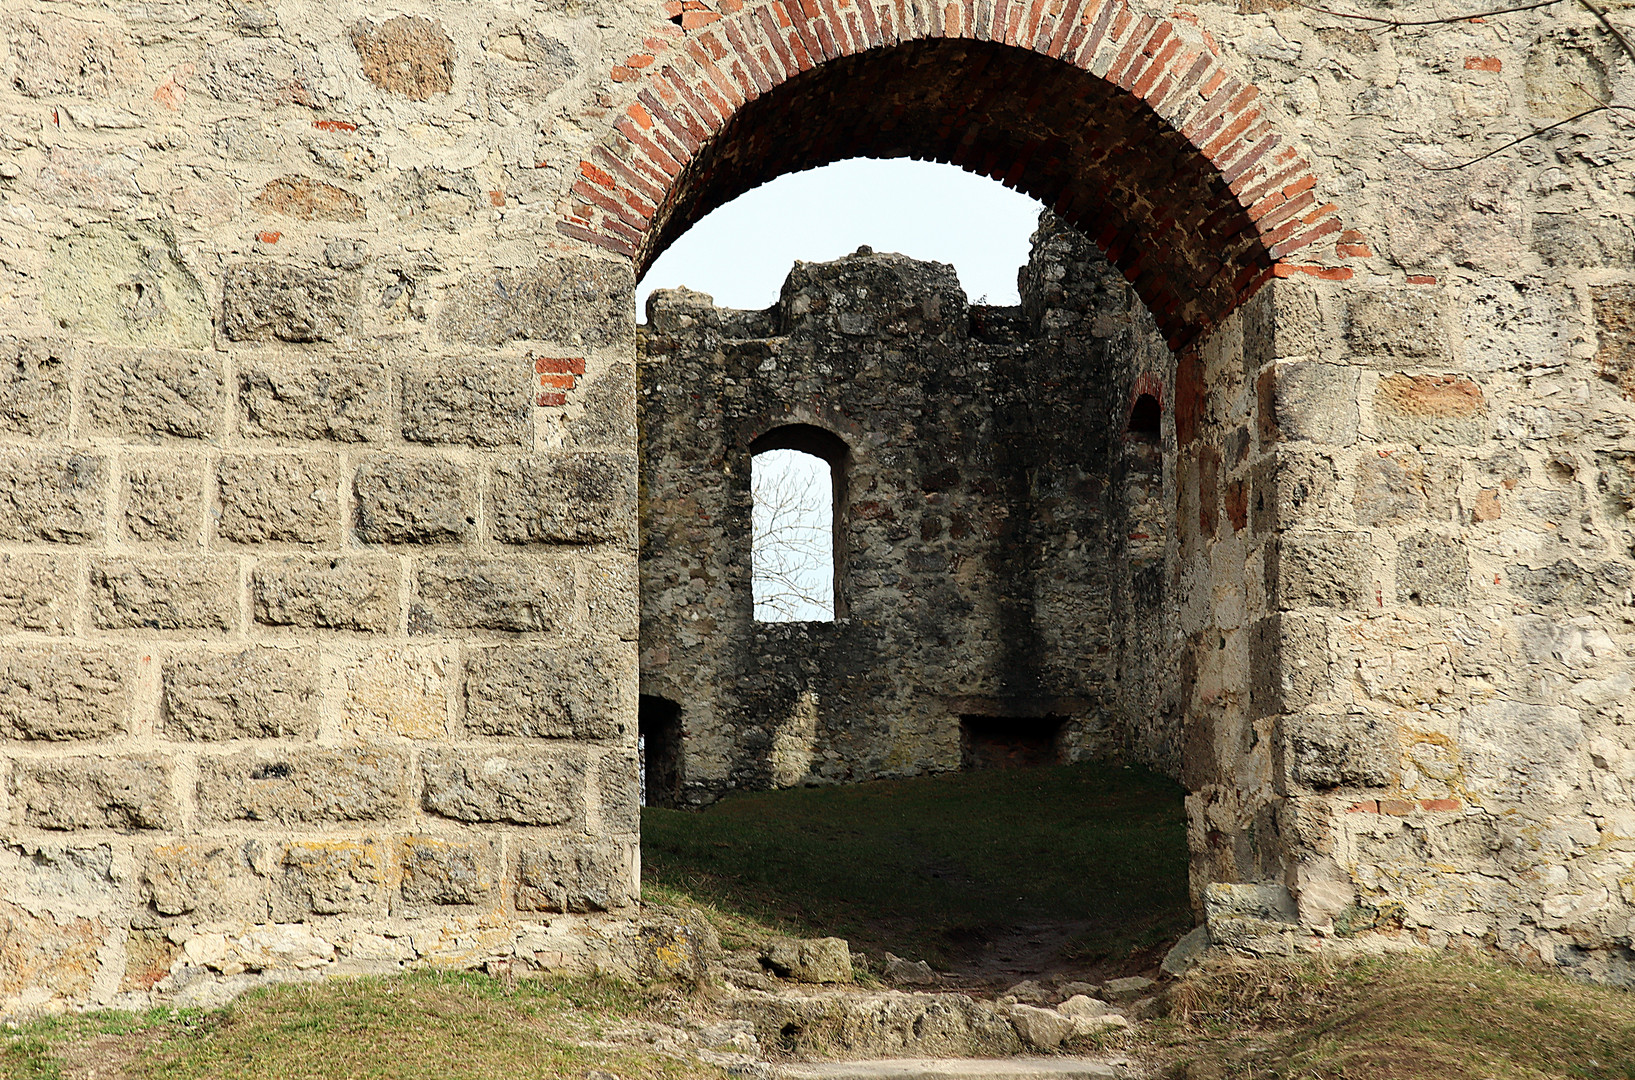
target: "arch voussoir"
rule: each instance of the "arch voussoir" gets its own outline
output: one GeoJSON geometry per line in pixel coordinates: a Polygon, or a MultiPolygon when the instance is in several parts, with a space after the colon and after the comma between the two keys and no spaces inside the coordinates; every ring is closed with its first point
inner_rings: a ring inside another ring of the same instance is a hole
{"type": "MultiPolygon", "coordinates": [[[[844,156],[927,157],[985,174],[1041,198],[1099,239],[1177,343],[1205,332],[1286,264],[1356,257],[1367,249],[1333,203],[1318,197],[1315,172],[1268,112],[1257,87],[1234,74],[1214,41],[1183,14],[1144,12],[1127,0],[1070,0],[1056,13],[1045,0],[720,0],[715,10],[691,10],[646,41],[662,57],[632,57],[615,80],[631,83],[624,110],[582,164],[558,227],[564,234],[635,259],[640,270],[701,213],[782,171],[813,167],[844,156]],[[798,81],[815,102],[784,100],[779,89],[798,81]],[[855,89],[824,74],[836,64],[857,76],[855,89]],[[897,82],[869,81],[873,61],[884,62],[897,82]],[[883,98],[864,107],[847,94],[883,98]],[[1045,58],[1023,64],[1009,50],[1045,58]],[[763,129],[784,124],[781,142],[763,129]],[[920,92],[939,78],[940,95],[920,92]]],[[[1345,267],[1326,267],[1324,276],[1349,276],[1345,267]]]]}

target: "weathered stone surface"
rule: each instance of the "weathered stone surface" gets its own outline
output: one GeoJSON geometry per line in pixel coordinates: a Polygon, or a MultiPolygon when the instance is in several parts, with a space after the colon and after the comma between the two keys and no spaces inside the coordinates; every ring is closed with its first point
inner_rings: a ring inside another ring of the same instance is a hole
{"type": "Polygon", "coordinates": [[[84,400],[86,420],[95,428],[111,433],[163,436],[194,439],[207,438],[219,432],[221,420],[222,375],[219,360],[211,354],[168,349],[98,350],[86,370],[84,400]]]}
{"type": "Polygon", "coordinates": [[[326,822],[377,821],[399,816],[408,806],[409,761],[407,752],[381,745],[338,748],[307,748],[282,751],[252,750],[231,756],[205,757],[200,760],[197,798],[200,817],[210,822],[265,821],[288,825],[326,822]]]}
{"type": "Polygon", "coordinates": [[[359,221],[365,217],[364,203],[357,195],[325,182],[302,176],[286,176],[268,182],[251,203],[252,209],[260,213],[281,215],[302,220],[359,221]]]}
{"type": "Polygon", "coordinates": [[[130,709],[132,677],[129,658],[118,652],[77,647],[48,646],[44,647],[18,646],[0,651],[0,736],[19,739],[58,740],[96,738],[123,733],[130,709]]]}
{"type": "Polygon", "coordinates": [[[466,726],[474,733],[493,736],[593,739],[617,739],[627,734],[635,720],[630,703],[624,689],[636,683],[635,656],[628,652],[594,652],[583,648],[519,647],[466,650],[466,726]]]}
{"type": "Polygon", "coordinates": [[[1582,778],[1577,749],[1584,740],[1584,726],[1577,712],[1569,707],[1491,700],[1465,710],[1459,724],[1460,754],[1464,764],[1464,777],[1471,790],[1488,797],[1514,803],[1537,799],[1554,802],[1572,797],[1582,778]]]}
{"type": "Polygon", "coordinates": [[[449,655],[441,649],[417,649],[379,648],[340,668],[344,725],[350,734],[367,739],[387,735],[420,739],[446,738],[449,733],[449,655]]]}
{"type": "Polygon", "coordinates": [[[1398,602],[1419,605],[1441,605],[1456,606],[1464,603],[1469,595],[1469,558],[1464,544],[1456,539],[1422,532],[1399,541],[1396,568],[1398,602]]]}
{"type": "Polygon", "coordinates": [[[390,559],[349,556],[329,557],[293,557],[260,561],[251,574],[251,591],[255,620],[260,624],[383,633],[398,626],[397,569],[390,559]]]}
{"type": "Polygon", "coordinates": [[[494,852],[490,844],[480,841],[457,841],[428,836],[410,836],[400,842],[399,857],[402,870],[401,894],[405,902],[412,904],[445,905],[475,905],[488,903],[495,894],[494,852]]]}
{"type": "Polygon", "coordinates": [[[181,950],[165,933],[155,930],[138,930],[130,931],[126,939],[125,950],[125,969],[119,985],[120,992],[140,992],[149,991],[170,973],[170,968],[181,950]]]}
{"type": "Polygon", "coordinates": [[[1428,517],[1444,521],[1451,518],[1460,476],[1459,461],[1440,456],[1424,456],[1408,452],[1363,457],[1358,464],[1353,508],[1358,524],[1373,526],[1394,522],[1421,520],[1428,517]]]}
{"type": "Polygon", "coordinates": [[[570,418],[568,429],[571,447],[585,449],[620,449],[632,445],[636,438],[635,365],[616,363],[600,374],[590,378],[582,396],[583,410],[575,417],[570,418]]]}
{"type": "Polygon", "coordinates": [[[1276,576],[1276,595],[1283,606],[1364,609],[1374,604],[1373,552],[1366,533],[1318,532],[1285,535],[1280,541],[1279,560],[1269,565],[1276,576]]]}
{"type": "Polygon", "coordinates": [[[1286,757],[1296,782],[1317,789],[1341,787],[1389,787],[1397,781],[1399,749],[1395,734],[1379,718],[1361,714],[1301,714],[1287,717],[1283,721],[1287,742],[1286,757]]]}
{"type": "Polygon", "coordinates": [[[1394,374],[1381,380],[1373,400],[1375,421],[1382,438],[1416,444],[1472,444],[1481,441],[1486,429],[1487,404],[1480,386],[1468,378],[1454,375],[1439,376],[1394,374]]]}
{"type": "Polygon", "coordinates": [[[317,109],[327,102],[327,96],[317,88],[322,78],[322,65],[313,50],[273,38],[231,36],[208,47],[200,68],[206,90],[222,101],[233,103],[251,103],[272,108],[288,103],[317,109]]]}
{"type": "Polygon", "coordinates": [[[496,539],[509,544],[618,542],[634,544],[636,508],[636,463],[632,455],[607,453],[545,455],[508,461],[493,467],[491,529],[496,539]]]}
{"type": "Polygon", "coordinates": [[[602,830],[611,835],[634,836],[640,833],[641,790],[638,763],[634,754],[608,753],[601,760],[597,768],[599,814],[602,830]]]}
{"type": "Polygon", "coordinates": [[[1315,702],[1325,701],[1333,695],[1332,666],[1325,622],[1319,617],[1282,612],[1256,622],[1251,628],[1249,659],[1251,667],[1250,695],[1253,715],[1260,716],[1299,710],[1315,702]]]}
{"type": "Polygon", "coordinates": [[[509,748],[504,751],[431,750],[421,756],[423,809],[442,817],[469,822],[502,822],[520,825],[561,825],[581,818],[586,794],[586,765],[583,754],[575,750],[509,748]]]}
{"type": "Polygon", "coordinates": [[[1386,291],[1354,291],[1349,295],[1346,340],[1357,353],[1368,356],[1436,357],[1447,353],[1448,337],[1441,310],[1442,298],[1439,292],[1432,289],[1398,289],[1386,291]]]}
{"type": "Polygon", "coordinates": [[[210,315],[203,288],[180,255],[174,235],[160,222],[139,222],[122,219],[111,222],[94,222],[75,229],[52,245],[51,260],[44,275],[42,305],[48,318],[75,340],[95,340],[123,346],[146,345],[205,349],[211,342],[210,315]]]}
{"type": "Polygon", "coordinates": [[[0,553],[0,630],[27,630],[53,634],[65,634],[71,631],[77,590],[77,569],[73,560],[63,556],[44,554],[0,553]]]}
{"type": "Polygon", "coordinates": [[[333,341],[347,332],[358,302],[358,281],[351,273],[270,262],[239,263],[227,268],[223,277],[222,330],[233,341],[281,340],[291,342],[333,341]]]}
{"type": "Polygon", "coordinates": [[[410,633],[427,634],[459,629],[477,629],[524,633],[543,633],[563,628],[572,620],[574,585],[571,567],[518,559],[475,559],[450,555],[425,562],[416,570],[417,597],[409,612],[410,633]]]}
{"type": "Polygon", "coordinates": [[[355,528],[359,538],[367,543],[386,544],[458,543],[466,541],[475,531],[477,508],[477,478],[474,470],[444,459],[389,457],[368,460],[358,468],[353,480],[356,508],[355,528]]]}
{"type": "Polygon", "coordinates": [[[523,843],[517,856],[516,871],[517,890],[515,900],[518,911],[589,912],[615,910],[631,904],[635,897],[633,853],[626,845],[604,841],[551,843],[535,842],[523,843]]]}
{"type": "Polygon", "coordinates": [[[50,450],[38,451],[0,447],[0,540],[84,543],[101,540],[108,461],[99,455],[50,450]]]}
{"type": "Polygon", "coordinates": [[[849,946],[845,939],[832,937],[809,939],[777,939],[762,950],[762,964],[779,976],[806,983],[848,983],[852,981],[852,966],[849,946]]]}
{"type": "Polygon", "coordinates": [[[65,433],[69,414],[69,361],[72,348],[66,340],[54,338],[2,336],[0,340],[0,431],[35,438],[59,436],[65,433]]]}
{"type": "Polygon", "coordinates": [[[1251,525],[1256,535],[1291,526],[1303,519],[1320,517],[1332,499],[1338,480],[1334,459],[1326,455],[1303,453],[1280,446],[1275,456],[1257,464],[1251,475],[1251,525]]]}
{"type": "Polygon", "coordinates": [[[1616,562],[1605,562],[1584,567],[1571,559],[1563,559],[1547,566],[1535,568],[1520,564],[1512,564],[1506,568],[1511,590],[1531,602],[1542,605],[1561,606],[1571,609],[1619,602],[1630,585],[1633,576],[1629,567],[1616,562]]]}
{"type": "Polygon", "coordinates": [[[450,360],[405,371],[402,377],[403,438],[413,442],[491,446],[521,445],[529,442],[532,411],[531,365],[521,358],[450,360]]]}
{"type": "Polygon", "coordinates": [[[242,432],[246,437],[327,440],[342,442],[380,441],[386,436],[389,411],[390,380],[386,367],[377,363],[339,359],[310,362],[286,361],[270,357],[242,358],[238,377],[242,432]]]}
{"type": "Polygon", "coordinates": [[[204,490],[204,470],[200,460],[191,456],[167,454],[152,454],[139,456],[127,455],[124,460],[122,520],[126,534],[137,541],[180,543],[198,540],[203,520],[204,490]]]}
{"type": "Polygon", "coordinates": [[[1599,346],[1594,359],[1601,378],[1617,386],[1625,397],[1635,400],[1635,285],[1605,285],[1591,289],[1599,346]]]}
{"type": "Polygon", "coordinates": [[[193,916],[200,921],[228,919],[263,919],[267,916],[266,882],[245,857],[246,846],[222,840],[207,839],[154,846],[143,858],[140,883],[143,899],[160,917],[193,916]]]}
{"type": "Polygon", "coordinates": [[[164,728],[170,738],[201,740],[308,737],[316,732],[320,694],[315,656],[304,651],[259,647],[228,653],[213,653],[175,656],[166,661],[163,668],[164,728]]]}
{"type": "Polygon", "coordinates": [[[636,641],[639,635],[640,615],[640,598],[638,588],[638,567],[633,553],[616,553],[611,556],[593,561],[582,570],[582,577],[585,587],[583,600],[590,624],[601,628],[625,641],[636,641]]]}
{"type": "Polygon", "coordinates": [[[30,991],[65,1000],[84,1000],[91,990],[100,966],[100,953],[111,928],[101,919],[67,916],[59,919],[49,914],[36,913],[7,900],[0,900],[0,999],[11,998],[30,991]]]}
{"type": "Polygon", "coordinates": [[[24,95],[36,98],[61,95],[91,99],[123,98],[143,75],[145,67],[142,56],[130,38],[116,26],[32,13],[6,22],[7,37],[11,38],[9,80],[24,95]]]}
{"type": "Polygon", "coordinates": [[[1008,1015],[1025,1045],[1037,1050],[1054,1050],[1066,1039],[1074,1033],[1074,1021],[1053,1009],[1018,1003],[1010,1007],[1008,1015]]]}
{"type": "Polygon", "coordinates": [[[628,343],[634,331],[634,282],[628,262],[560,255],[533,268],[492,270],[467,274],[450,291],[438,321],[438,331],[446,341],[493,347],[517,338],[568,343],[576,340],[591,348],[628,343]]]}
{"type": "Polygon", "coordinates": [[[221,506],[215,529],[222,539],[249,544],[276,541],[313,544],[338,542],[340,522],[337,460],[331,455],[270,455],[224,457],[217,464],[217,487],[221,506]]]}
{"type": "Polygon", "coordinates": [[[296,922],[312,915],[358,914],[363,913],[384,914],[387,908],[386,861],[381,845],[375,840],[328,840],[296,841],[286,845],[279,860],[280,875],[271,898],[272,919],[282,922],[296,922]]]}
{"type": "Polygon", "coordinates": [[[73,757],[13,762],[8,791],[17,823],[50,830],[112,829],[126,831],[175,828],[180,820],[170,786],[171,762],[158,756],[129,757],[73,757]]]}
{"type": "Polygon", "coordinates": [[[1338,445],[1349,445],[1355,441],[1358,424],[1358,390],[1360,375],[1355,369],[1311,361],[1278,364],[1275,376],[1274,424],[1279,437],[1289,441],[1307,440],[1338,445]]]}
{"type": "Polygon", "coordinates": [[[90,568],[90,615],[92,624],[102,629],[203,630],[231,630],[238,626],[239,614],[237,560],[224,557],[200,556],[155,559],[93,558],[90,568]]]}
{"type": "Polygon", "coordinates": [[[351,39],[361,61],[364,75],[378,87],[417,101],[426,101],[434,94],[452,90],[453,44],[438,21],[417,16],[400,15],[377,26],[366,22],[358,23],[351,31],[351,39]]]}

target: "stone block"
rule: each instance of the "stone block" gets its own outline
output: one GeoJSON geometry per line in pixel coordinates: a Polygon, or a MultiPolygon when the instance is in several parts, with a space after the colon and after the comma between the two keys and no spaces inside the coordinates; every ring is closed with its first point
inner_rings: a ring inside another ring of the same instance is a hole
{"type": "Polygon", "coordinates": [[[5,899],[0,899],[0,996],[15,1001],[23,991],[44,992],[52,1001],[88,1001],[101,966],[104,942],[115,931],[103,919],[35,912],[5,899]]]}
{"type": "Polygon", "coordinates": [[[1628,566],[1618,562],[1607,562],[1583,566],[1571,559],[1562,559],[1548,566],[1538,568],[1517,564],[1506,566],[1511,591],[1535,604],[1576,609],[1620,602],[1633,579],[1628,566]]]}
{"type": "Polygon", "coordinates": [[[1277,437],[1285,441],[1310,441],[1344,446],[1355,442],[1358,425],[1358,392],[1360,373],[1351,368],[1312,361],[1282,363],[1276,367],[1271,414],[1277,437]]]}
{"type": "Polygon", "coordinates": [[[1461,466],[1457,460],[1435,456],[1425,456],[1405,451],[1385,455],[1366,455],[1358,461],[1353,508],[1357,523],[1370,526],[1429,518],[1445,521],[1453,517],[1461,466]]]}
{"type": "Polygon", "coordinates": [[[15,823],[50,830],[110,829],[127,832],[178,827],[179,814],[171,789],[171,761],[159,756],[73,757],[13,762],[8,789],[15,823]]]}
{"type": "Polygon", "coordinates": [[[224,273],[221,324],[223,332],[231,341],[253,341],[278,340],[302,343],[335,340],[346,333],[355,316],[359,295],[359,283],[354,273],[268,262],[255,262],[230,265],[224,273]]]}
{"type": "Polygon", "coordinates": [[[477,477],[474,470],[443,459],[387,457],[365,461],[357,470],[353,483],[356,505],[355,527],[359,539],[367,543],[382,544],[463,543],[475,532],[477,509],[477,477]]]}
{"type": "Polygon", "coordinates": [[[13,66],[8,71],[8,82],[24,95],[35,98],[66,96],[96,100],[118,100],[137,90],[138,81],[145,76],[142,53],[118,26],[31,13],[5,22],[13,66]]]}
{"type": "Polygon", "coordinates": [[[341,556],[333,557],[292,557],[260,561],[251,574],[251,592],[255,621],[264,625],[385,633],[397,628],[399,618],[398,573],[394,559],[341,556]]]}
{"type": "Polygon", "coordinates": [[[379,648],[340,666],[338,673],[345,729],[353,735],[369,738],[385,735],[425,739],[446,739],[449,733],[448,675],[451,664],[448,654],[440,650],[379,648]]]}
{"type": "Polygon", "coordinates": [[[239,588],[237,560],[229,557],[200,556],[146,559],[103,557],[90,561],[90,615],[92,624],[100,629],[199,630],[233,630],[239,623],[239,588]]]}
{"type": "Polygon", "coordinates": [[[197,802],[201,818],[208,822],[259,821],[289,825],[331,822],[380,821],[400,816],[408,807],[409,759],[405,751],[383,746],[356,746],[352,747],[252,750],[229,756],[200,758],[197,802]]]}
{"type": "Polygon", "coordinates": [[[64,339],[32,337],[0,336],[0,432],[35,438],[60,437],[66,433],[70,406],[69,370],[71,347],[64,339]]]}
{"type": "Polygon", "coordinates": [[[1310,521],[1321,520],[1334,495],[1338,480],[1337,470],[1333,459],[1327,455],[1307,453],[1279,446],[1274,454],[1258,461],[1251,472],[1251,526],[1256,535],[1262,535],[1310,521]]]}
{"type": "Polygon", "coordinates": [[[0,540],[63,543],[87,543],[100,541],[103,531],[104,493],[108,472],[107,460],[99,455],[51,450],[37,451],[0,447],[0,540]]]}
{"type": "Polygon", "coordinates": [[[495,538],[507,544],[580,544],[610,542],[634,545],[636,525],[636,463],[634,455],[614,453],[540,455],[503,462],[494,466],[491,490],[491,529],[495,538]]]}
{"type": "Polygon", "coordinates": [[[60,740],[100,738],[124,733],[131,705],[132,677],[129,658],[118,651],[53,646],[17,646],[0,651],[0,735],[13,739],[60,740]]]}
{"type": "Polygon", "coordinates": [[[582,409],[577,415],[569,417],[567,425],[568,445],[582,449],[608,448],[620,449],[636,444],[637,426],[635,391],[636,379],[634,364],[620,362],[609,366],[605,371],[590,378],[580,398],[582,409]]]}
{"type": "Polygon", "coordinates": [[[1265,284],[1243,308],[1243,348],[1246,373],[1252,375],[1268,362],[1311,355],[1317,351],[1322,332],[1322,318],[1315,295],[1305,284],[1285,279],[1276,279],[1265,284]]]}
{"type": "Polygon", "coordinates": [[[340,522],[337,460],[331,455],[295,455],[224,456],[218,463],[216,478],[221,509],[216,522],[217,536],[229,541],[250,544],[281,541],[312,544],[338,543],[340,522]]]}
{"type": "Polygon", "coordinates": [[[217,839],[204,839],[187,842],[154,846],[143,858],[140,885],[142,897],[155,913],[165,917],[192,916],[195,922],[219,920],[261,920],[267,917],[266,882],[245,857],[245,845],[217,839]]]}
{"type": "Polygon", "coordinates": [[[147,992],[170,974],[170,968],[180,953],[180,946],[171,941],[166,933],[156,930],[136,929],[127,934],[125,948],[125,969],[119,985],[120,992],[147,992]]]}
{"type": "Polygon", "coordinates": [[[95,430],[116,434],[201,439],[217,435],[221,429],[223,380],[221,365],[215,354],[171,349],[98,349],[87,365],[83,398],[86,423],[95,430]]]}
{"type": "Polygon", "coordinates": [[[0,630],[31,631],[64,636],[72,631],[77,592],[77,570],[74,560],[51,554],[0,553],[0,630]]]}
{"type": "Polygon", "coordinates": [[[1380,718],[1359,714],[1286,715],[1282,721],[1285,766],[1294,782],[1307,787],[1323,790],[1339,787],[1381,788],[1394,786],[1398,779],[1400,748],[1394,729],[1380,718]]]}
{"type": "Polygon", "coordinates": [[[430,750],[421,755],[422,805],[427,812],[446,818],[473,823],[499,822],[530,826],[559,825],[583,819],[587,765],[583,753],[573,749],[513,748],[498,751],[462,750],[430,750]]]}
{"type": "Polygon", "coordinates": [[[1315,702],[1325,701],[1333,696],[1333,663],[1325,619],[1284,612],[1258,621],[1251,627],[1250,650],[1250,694],[1252,715],[1256,717],[1299,710],[1315,702]]]}
{"type": "Polygon", "coordinates": [[[1281,607],[1325,607],[1361,610],[1374,606],[1375,590],[1372,549],[1367,533],[1331,532],[1285,534],[1280,540],[1276,552],[1267,556],[1268,591],[1281,607]]]}
{"type": "Polygon", "coordinates": [[[592,562],[581,571],[585,585],[584,602],[590,624],[627,641],[636,641],[639,635],[640,603],[638,567],[633,553],[618,553],[592,562]]]}
{"type": "Polygon", "coordinates": [[[1442,297],[1439,291],[1411,286],[1387,291],[1355,290],[1348,293],[1346,340],[1352,352],[1361,356],[1438,357],[1447,354],[1448,334],[1442,315],[1442,297]]]}
{"type": "Polygon", "coordinates": [[[567,841],[556,843],[529,841],[522,844],[517,857],[515,872],[517,887],[515,901],[518,911],[568,912],[577,913],[608,911],[623,908],[634,902],[636,892],[634,851],[628,845],[604,841],[567,841]]]}
{"type": "Polygon", "coordinates": [[[144,542],[177,543],[197,542],[203,521],[204,490],[204,471],[198,458],[167,454],[126,454],[122,489],[122,519],[126,536],[144,542]]]}
{"type": "Polygon", "coordinates": [[[1635,400],[1635,285],[1621,284],[1591,287],[1591,295],[1596,324],[1598,347],[1594,360],[1601,378],[1616,386],[1627,399],[1635,400]]]}
{"type": "Polygon", "coordinates": [[[625,738],[633,731],[635,716],[625,688],[636,686],[637,674],[633,649],[592,651],[577,647],[565,648],[521,646],[467,650],[465,683],[466,725],[476,735],[597,740],[625,738]]]}
{"type": "MultiPolygon", "coordinates": [[[[168,346],[201,349],[211,345],[210,313],[203,288],[180,254],[174,234],[162,221],[135,221],[126,215],[113,222],[97,221],[75,228],[51,245],[51,259],[42,276],[42,306],[48,318],[74,340],[103,342],[120,346],[168,346]]],[[[131,175],[118,182],[134,199],[142,196],[131,175]]],[[[135,159],[114,155],[134,170],[135,159]]]]}
{"type": "Polygon", "coordinates": [[[388,435],[390,377],[383,364],[338,358],[309,362],[257,357],[240,359],[238,381],[241,433],[248,438],[310,439],[352,443],[380,441],[388,435]]]}
{"type": "Polygon", "coordinates": [[[305,176],[286,176],[269,181],[251,203],[251,211],[260,215],[279,215],[303,220],[360,221],[366,216],[363,201],[356,195],[334,185],[305,176]]]}
{"type": "Polygon", "coordinates": [[[279,861],[277,885],[271,896],[272,919],[281,922],[299,922],[313,915],[366,914],[385,915],[388,903],[386,861],[381,845],[373,840],[328,839],[291,842],[285,846],[279,861]]]}
{"type": "Polygon", "coordinates": [[[1397,583],[1397,602],[1424,605],[1458,606],[1464,603],[1469,597],[1469,559],[1464,543],[1451,538],[1429,533],[1421,533],[1401,540],[1398,544],[1396,573],[1397,583]]]}
{"type": "Polygon", "coordinates": [[[484,446],[488,447],[525,445],[531,440],[532,396],[532,366],[523,358],[471,358],[427,364],[404,372],[401,378],[403,438],[412,442],[484,446]]]}
{"type": "Polygon", "coordinates": [[[629,262],[563,254],[531,268],[502,268],[465,274],[449,291],[438,319],[437,330],[445,341],[493,347],[518,338],[576,344],[589,349],[626,344],[634,338],[634,280],[629,262]]]}
{"type": "Polygon", "coordinates": [[[636,836],[640,831],[641,792],[638,762],[633,754],[612,753],[604,756],[598,765],[597,772],[600,817],[602,828],[610,834],[636,836]]]}
{"type": "Polygon", "coordinates": [[[1570,708],[1491,699],[1465,711],[1460,720],[1459,746],[1465,784],[1474,795],[1510,802],[1557,801],[1573,797],[1582,779],[1578,749],[1584,738],[1584,724],[1576,711],[1570,708]]]}
{"type": "Polygon", "coordinates": [[[572,621],[575,586],[571,566],[516,559],[479,559],[451,556],[427,560],[416,569],[417,597],[409,611],[409,629],[413,634],[428,634],[465,629],[476,629],[523,633],[546,633],[561,629],[572,621]]]}
{"type": "Polygon", "coordinates": [[[417,905],[487,905],[497,898],[494,847],[483,840],[451,840],[428,836],[408,836],[400,841],[399,856],[402,875],[401,894],[405,903],[417,905]]]}
{"type": "Polygon", "coordinates": [[[316,660],[310,652],[261,647],[226,653],[189,654],[170,657],[163,666],[163,727],[167,736],[174,739],[223,740],[238,738],[310,738],[317,730],[320,691],[316,660]]]}
{"type": "Polygon", "coordinates": [[[850,983],[853,977],[852,962],[848,943],[842,938],[828,937],[811,939],[776,939],[762,949],[761,964],[780,977],[793,979],[799,982],[817,984],[850,983]]]}
{"type": "Polygon", "coordinates": [[[418,101],[427,101],[433,94],[450,92],[453,85],[453,44],[439,21],[418,16],[399,15],[378,25],[363,21],[351,28],[350,37],[360,59],[365,77],[382,89],[418,101]]]}
{"type": "Polygon", "coordinates": [[[1416,375],[1394,374],[1380,380],[1373,401],[1375,423],[1381,438],[1418,445],[1433,444],[1476,444],[1485,438],[1488,409],[1481,387],[1468,378],[1456,375],[1416,375]]]}
{"type": "Polygon", "coordinates": [[[322,63],[310,47],[299,47],[274,37],[233,35],[206,48],[200,69],[204,90],[221,101],[270,107],[292,104],[310,108],[321,108],[329,99],[317,88],[323,79],[322,63]]]}

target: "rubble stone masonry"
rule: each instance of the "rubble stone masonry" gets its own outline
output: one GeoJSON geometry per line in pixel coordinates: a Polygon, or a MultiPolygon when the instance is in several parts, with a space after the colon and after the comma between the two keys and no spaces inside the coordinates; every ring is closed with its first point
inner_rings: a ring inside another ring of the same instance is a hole
{"type": "MultiPolygon", "coordinates": [[[[1038,629],[1040,684],[1103,710],[1100,745],[1171,770],[1188,787],[1195,894],[1222,942],[1472,942],[1604,979],[1635,981],[1635,160],[1625,113],[1599,112],[1507,149],[1506,142],[1604,101],[1635,101],[1635,58],[1580,4],[1399,29],[1261,0],[1157,7],[1140,0],[542,0],[503,4],[0,0],[0,1014],[42,1006],[204,1000],[258,980],[421,963],[629,969],[637,872],[638,525],[634,282],[656,254],[709,209],[781,173],[861,153],[948,161],[1036,194],[1117,266],[1144,315],[1057,232],[1035,256],[1020,315],[943,310],[864,370],[834,373],[827,399],[903,386],[1012,425],[1029,399],[1050,410],[1093,401],[1079,447],[1043,426],[1040,491],[981,494],[983,508],[1030,507],[1029,551],[1065,576],[1012,605],[1038,629]],[[1127,458],[1114,399],[1144,374],[1162,399],[1161,445],[1141,470],[1127,458]],[[987,350],[1053,386],[1035,392],[974,368],[987,350]]],[[[806,361],[830,332],[808,311],[754,326],[675,297],[657,306],[645,347],[668,337],[717,377],[758,349],[806,361]]],[[[852,571],[883,574],[918,551],[902,583],[936,583],[935,560],[959,557],[952,512],[882,500],[852,571]]],[[[926,500],[922,464],[942,453],[964,478],[995,445],[949,429],[854,445],[887,494],[926,500]]],[[[923,589],[903,616],[998,641],[999,614],[941,609],[923,589]]],[[[919,716],[901,738],[907,769],[949,763],[948,733],[919,716]]],[[[797,367],[739,389],[811,399],[797,367]]],[[[1414,20],[1456,11],[1365,3],[1357,11],[1414,20]]],[[[1003,698],[972,653],[973,695],[1003,698]]],[[[1605,19],[1631,37],[1629,9],[1612,4],[1605,19]]]]}

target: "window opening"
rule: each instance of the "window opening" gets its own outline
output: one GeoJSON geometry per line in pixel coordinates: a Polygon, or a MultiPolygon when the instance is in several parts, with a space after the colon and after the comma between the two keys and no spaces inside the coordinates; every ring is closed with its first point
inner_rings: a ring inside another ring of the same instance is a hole
{"type": "Polygon", "coordinates": [[[1061,763],[1059,740],[1065,722],[1061,717],[1047,715],[1042,717],[961,716],[961,755],[963,770],[1031,768],[1061,763]]]}
{"type": "Polygon", "coordinates": [[[679,703],[659,696],[640,695],[638,703],[638,748],[641,800],[643,806],[674,807],[679,802],[680,794],[681,709],[679,703]]]}
{"type": "Polygon", "coordinates": [[[834,435],[812,426],[794,425],[770,432],[751,445],[752,541],[751,549],[754,616],[760,622],[834,622],[837,611],[837,573],[838,497],[843,477],[844,445],[834,435]]]}
{"type": "Polygon", "coordinates": [[[1148,442],[1158,442],[1160,435],[1161,407],[1156,397],[1151,394],[1141,394],[1134,403],[1129,418],[1127,433],[1130,438],[1148,442]]]}

